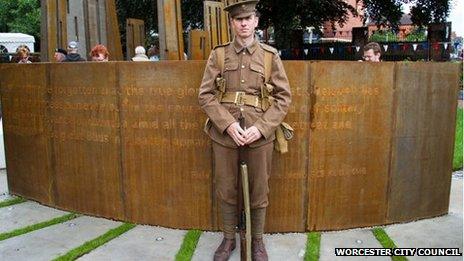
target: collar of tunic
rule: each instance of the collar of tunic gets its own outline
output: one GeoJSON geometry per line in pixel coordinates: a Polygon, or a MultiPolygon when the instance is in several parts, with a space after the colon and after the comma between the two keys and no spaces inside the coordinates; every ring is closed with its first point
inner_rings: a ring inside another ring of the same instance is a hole
{"type": "Polygon", "coordinates": [[[245,49],[247,50],[249,54],[253,54],[256,49],[257,49],[258,45],[258,41],[255,36],[254,39],[252,43],[249,46],[245,47],[241,45],[237,39],[238,38],[234,38],[233,43],[234,48],[237,54],[241,52],[245,49]]]}

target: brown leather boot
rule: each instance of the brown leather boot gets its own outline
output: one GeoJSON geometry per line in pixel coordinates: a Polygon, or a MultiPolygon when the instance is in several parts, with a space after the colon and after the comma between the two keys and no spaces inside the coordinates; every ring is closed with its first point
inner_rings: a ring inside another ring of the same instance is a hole
{"type": "Polygon", "coordinates": [[[236,245],[235,239],[228,239],[224,238],[222,242],[218,248],[217,249],[214,255],[214,261],[227,261],[229,258],[233,250],[235,249],[236,245]]]}
{"type": "Polygon", "coordinates": [[[267,261],[268,259],[268,257],[263,240],[262,238],[253,238],[252,243],[252,259],[255,261],[267,261]]]}

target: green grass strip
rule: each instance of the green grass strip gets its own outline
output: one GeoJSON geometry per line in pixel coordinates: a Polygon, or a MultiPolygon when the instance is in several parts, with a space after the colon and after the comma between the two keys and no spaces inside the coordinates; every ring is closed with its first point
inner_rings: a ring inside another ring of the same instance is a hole
{"type": "Polygon", "coordinates": [[[72,213],[43,222],[35,224],[22,228],[14,230],[9,232],[3,233],[0,234],[0,241],[1,241],[14,237],[34,231],[40,229],[57,224],[62,223],[80,216],[77,214],[72,213]]]}
{"type": "Polygon", "coordinates": [[[198,230],[191,230],[186,233],[183,242],[175,258],[176,261],[189,261],[191,260],[202,232],[198,230]]]}
{"type": "Polygon", "coordinates": [[[92,240],[86,242],[80,246],[71,250],[65,254],[54,259],[54,261],[63,261],[74,260],[83,255],[88,253],[102,245],[117,237],[126,232],[132,229],[137,225],[129,223],[125,223],[120,226],[115,228],[108,231],[104,234],[92,240]]]}
{"type": "Polygon", "coordinates": [[[320,252],[320,246],[321,234],[318,232],[311,232],[307,234],[307,239],[305,255],[304,260],[307,261],[315,261],[319,260],[320,252]]]}
{"type": "MultiPolygon", "coordinates": [[[[394,242],[388,235],[383,228],[373,228],[372,231],[374,235],[381,245],[385,248],[397,248],[396,244],[394,242]]],[[[395,261],[407,261],[408,259],[406,257],[402,256],[392,256],[391,259],[395,261]]]]}
{"type": "Polygon", "coordinates": [[[17,204],[22,203],[27,201],[27,200],[21,197],[17,197],[10,199],[0,202],[0,208],[1,208],[17,204]]]}
{"type": "Polygon", "coordinates": [[[463,168],[463,110],[462,108],[458,108],[457,113],[456,123],[455,144],[454,148],[453,165],[453,170],[458,170],[463,168]]]}

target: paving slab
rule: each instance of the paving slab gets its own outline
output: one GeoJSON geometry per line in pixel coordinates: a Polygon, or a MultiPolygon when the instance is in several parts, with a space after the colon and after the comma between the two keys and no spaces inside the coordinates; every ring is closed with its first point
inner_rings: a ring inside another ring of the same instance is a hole
{"type": "MultiPolygon", "coordinates": [[[[462,253],[463,240],[463,224],[462,215],[452,214],[440,217],[402,224],[392,225],[385,228],[385,230],[390,237],[396,244],[399,248],[439,248],[443,247],[454,248],[460,248],[460,252],[462,253]]],[[[407,258],[410,260],[437,260],[437,257],[431,257],[413,256],[407,258]]],[[[458,257],[440,257],[440,260],[458,260],[463,261],[462,256],[458,257]]]]}
{"type": "MultiPolygon", "coordinates": [[[[264,240],[270,261],[274,260],[278,261],[285,260],[302,260],[305,252],[306,238],[307,240],[306,234],[302,233],[291,233],[287,234],[264,234],[264,240]]],[[[221,242],[223,237],[223,234],[219,232],[203,232],[193,256],[192,261],[212,260],[215,251],[221,242]]],[[[232,261],[240,261],[240,248],[238,239],[238,235],[236,238],[237,247],[233,252],[230,259],[232,261]]]]}
{"type": "Polygon", "coordinates": [[[271,260],[279,261],[284,260],[303,260],[305,254],[305,250],[307,238],[307,235],[304,233],[290,233],[286,234],[264,234],[264,240],[270,261],[271,260]]]}
{"type": "Polygon", "coordinates": [[[160,227],[146,226],[136,226],[136,227],[91,252],[90,253],[79,258],[80,261],[87,260],[91,261],[98,260],[117,260],[121,261],[144,260],[173,260],[179,249],[183,241],[186,231],[184,230],[169,229],[160,227]]]}
{"type": "Polygon", "coordinates": [[[51,260],[81,245],[87,241],[91,240],[105,233],[110,229],[115,228],[122,223],[100,218],[89,217],[85,216],[74,219],[63,223],[38,230],[19,236],[8,239],[0,242],[0,260],[7,260],[11,261],[22,260],[51,260]]]}
{"type": "Polygon", "coordinates": [[[377,240],[370,229],[353,229],[349,230],[330,232],[321,233],[320,259],[318,259],[322,261],[326,260],[330,261],[337,260],[383,260],[387,261],[391,260],[391,257],[356,256],[358,257],[335,256],[335,248],[382,248],[381,244],[377,240]]]}
{"type": "Polygon", "coordinates": [[[453,177],[452,179],[451,188],[450,199],[449,210],[449,214],[453,214],[463,216],[463,184],[462,171],[460,171],[462,176],[458,177],[453,177]]]}
{"type": "MultiPolygon", "coordinates": [[[[216,249],[220,244],[223,238],[223,232],[203,232],[200,238],[193,256],[191,261],[197,261],[212,260],[216,249]]],[[[229,260],[232,261],[240,261],[240,247],[238,243],[238,236],[236,236],[237,247],[233,252],[229,260]]]]}
{"type": "Polygon", "coordinates": [[[38,223],[62,216],[69,213],[64,211],[44,206],[32,201],[28,201],[23,203],[13,205],[6,207],[0,208],[0,233],[8,232],[16,229],[21,228],[38,223]]]}
{"type": "Polygon", "coordinates": [[[6,171],[5,169],[1,169],[0,172],[0,201],[6,200],[12,197],[9,195],[9,191],[8,188],[6,171]]]}

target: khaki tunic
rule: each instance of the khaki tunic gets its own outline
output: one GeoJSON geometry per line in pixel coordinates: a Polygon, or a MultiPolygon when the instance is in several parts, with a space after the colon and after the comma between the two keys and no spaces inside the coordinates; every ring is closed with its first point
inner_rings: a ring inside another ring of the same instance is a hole
{"type": "MultiPolygon", "coordinates": [[[[275,137],[275,130],[284,119],[291,101],[291,95],[288,80],[279,56],[274,48],[260,43],[256,39],[249,47],[243,47],[236,40],[224,46],[225,56],[223,77],[226,81],[226,92],[244,92],[248,94],[260,96],[265,79],[264,74],[264,52],[272,52],[272,66],[269,83],[275,87],[271,94],[275,100],[268,110],[264,111],[260,108],[242,105],[246,129],[254,125],[264,136],[246,147],[245,156],[249,168],[251,207],[256,208],[266,207],[268,203],[268,179],[270,175],[273,145],[275,137]]],[[[236,204],[237,193],[236,182],[238,171],[238,147],[226,131],[227,127],[231,124],[238,121],[240,114],[240,107],[230,103],[220,103],[216,95],[218,91],[214,82],[221,72],[215,47],[208,60],[199,92],[199,103],[211,121],[213,125],[206,131],[213,141],[213,150],[215,158],[215,175],[216,193],[220,199],[230,204],[236,204]]]]}

